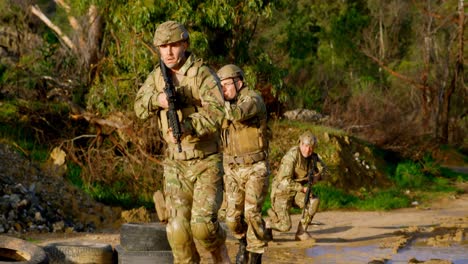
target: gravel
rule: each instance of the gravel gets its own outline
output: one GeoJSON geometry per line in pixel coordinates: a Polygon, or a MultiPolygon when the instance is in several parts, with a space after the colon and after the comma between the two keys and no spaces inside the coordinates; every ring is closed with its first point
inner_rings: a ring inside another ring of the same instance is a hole
{"type": "Polygon", "coordinates": [[[95,201],[85,193],[67,182],[62,176],[48,174],[36,164],[18,153],[12,146],[0,143],[0,233],[13,234],[36,232],[44,233],[49,232],[63,232],[67,233],[76,232],[93,232],[98,228],[111,226],[120,220],[121,208],[107,206],[95,201]]]}

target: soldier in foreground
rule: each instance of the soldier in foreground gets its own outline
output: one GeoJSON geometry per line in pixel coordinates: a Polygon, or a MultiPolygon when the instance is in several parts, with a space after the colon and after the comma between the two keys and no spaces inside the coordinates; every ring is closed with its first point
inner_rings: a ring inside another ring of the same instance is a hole
{"type": "Polygon", "coordinates": [[[155,114],[158,119],[161,135],[167,146],[164,164],[164,191],[168,216],[167,234],[173,253],[175,263],[200,263],[200,257],[194,242],[194,238],[212,255],[214,263],[230,263],[225,243],[226,233],[217,220],[217,214],[222,198],[222,158],[219,152],[219,132],[224,113],[223,106],[224,102],[219,81],[212,70],[187,50],[189,46],[189,34],[183,25],[174,21],[167,21],[158,26],[154,38],[154,44],[157,48],[160,56],[160,62],[150,74],[137,94],[134,107],[137,116],[143,120],[155,114]]]}
{"type": "Polygon", "coordinates": [[[260,95],[248,87],[242,70],[237,65],[229,64],[218,70],[217,74],[221,80],[225,101],[225,119],[222,126],[223,158],[225,177],[225,195],[227,204],[225,220],[234,237],[239,240],[239,249],[236,259],[236,263],[261,263],[262,255],[267,244],[265,237],[265,224],[261,216],[261,211],[268,189],[269,166],[268,161],[267,112],[263,99],[260,95]]]}
{"type": "Polygon", "coordinates": [[[299,145],[291,148],[283,157],[277,174],[272,183],[271,196],[271,200],[272,208],[268,210],[267,228],[282,232],[290,231],[291,227],[291,219],[289,211],[293,204],[304,210],[295,235],[295,240],[307,240],[312,238],[307,231],[307,229],[319,207],[319,198],[311,193],[311,186],[321,179],[322,173],[326,167],[318,155],[314,151],[317,145],[317,138],[309,131],[307,131],[299,137],[299,145]],[[322,164],[322,170],[319,170],[317,163],[322,164]]]}

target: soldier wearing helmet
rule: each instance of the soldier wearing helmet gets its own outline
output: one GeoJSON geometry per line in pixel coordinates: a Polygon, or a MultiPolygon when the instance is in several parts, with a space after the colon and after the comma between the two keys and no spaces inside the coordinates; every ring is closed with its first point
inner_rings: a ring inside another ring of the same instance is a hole
{"type": "Polygon", "coordinates": [[[320,180],[322,172],[324,168],[324,164],[320,158],[315,152],[317,145],[317,138],[309,131],[305,131],[299,138],[299,144],[291,148],[283,157],[277,174],[272,183],[271,197],[272,208],[268,210],[267,227],[280,232],[288,232],[291,228],[291,219],[289,213],[291,207],[295,205],[303,209],[305,208],[303,216],[298,226],[295,236],[296,240],[305,240],[312,239],[307,229],[318,209],[319,203],[319,198],[312,195],[307,205],[304,205],[304,200],[306,193],[308,180],[307,173],[312,170],[314,176],[313,184],[320,180]],[[316,164],[322,164],[321,171],[316,164]]]}
{"type": "Polygon", "coordinates": [[[236,259],[236,263],[261,263],[261,258],[267,243],[265,224],[261,215],[262,206],[267,194],[269,177],[267,122],[267,110],[261,95],[248,87],[245,79],[244,72],[236,65],[230,64],[224,66],[218,70],[217,74],[221,82],[225,100],[225,117],[222,128],[223,160],[225,175],[225,197],[227,204],[225,221],[232,233],[239,241],[239,249],[236,259]]]}
{"type": "Polygon", "coordinates": [[[183,25],[174,21],[168,21],[159,25],[156,30],[153,41],[159,52],[161,64],[156,66],[137,93],[134,108],[136,115],[143,120],[155,116],[160,129],[161,136],[166,143],[166,155],[163,166],[165,204],[168,217],[167,234],[174,258],[174,263],[200,263],[200,256],[194,243],[194,239],[198,240],[200,245],[212,254],[214,263],[230,263],[225,243],[226,233],[217,219],[217,214],[222,198],[222,179],[223,175],[222,158],[220,153],[219,134],[224,114],[223,107],[224,102],[219,81],[216,75],[203,61],[188,51],[189,43],[189,33],[183,25]],[[182,136],[180,140],[180,149],[168,123],[167,113],[169,104],[164,89],[166,84],[161,71],[161,67],[165,67],[170,82],[174,85],[177,98],[177,114],[181,126],[182,136]]]}

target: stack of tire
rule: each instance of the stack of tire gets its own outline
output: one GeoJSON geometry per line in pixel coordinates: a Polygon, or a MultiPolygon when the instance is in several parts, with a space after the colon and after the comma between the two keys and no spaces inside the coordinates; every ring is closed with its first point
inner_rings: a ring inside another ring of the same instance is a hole
{"type": "Polygon", "coordinates": [[[21,239],[2,235],[0,235],[0,264],[10,264],[14,263],[33,264],[49,264],[49,260],[44,250],[40,247],[21,239]]]}
{"type": "Polygon", "coordinates": [[[74,242],[68,242],[52,243],[42,248],[24,240],[12,237],[0,235],[0,264],[11,264],[15,263],[30,264],[87,264],[91,263],[96,264],[114,264],[114,256],[112,246],[108,244],[91,243],[78,241],[74,242]]]}
{"type": "Polygon", "coordinates": [[[121,226],[120,235],[120,244],[115,247],[117,254],[118,264],[163,264],[167,263],[168,264],[173,263],[173,256],[167,237],[165,224],[158,222],[151,223],[126,223],[121,226]]]}
{"type": "Polygon", "coordinates": [[[98,264],[113,264],[115,260],[113,248],[110,244],[81,241],[66,241],[64,242],[51,243],[43,247],[49,259],[49,264],[87,264],[91,263],[98,264]]]}

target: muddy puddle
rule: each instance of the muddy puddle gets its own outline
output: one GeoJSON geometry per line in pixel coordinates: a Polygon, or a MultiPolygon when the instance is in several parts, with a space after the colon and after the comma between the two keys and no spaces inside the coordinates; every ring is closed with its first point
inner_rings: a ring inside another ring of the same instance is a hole
{"type": "Polygon", "coordinates": [[[390,264],[404,263],[408,263],[408,259],[415,258],[421,261],[423,260],[426,261],[432,259],[437,259],[448,260],[455,264],[468,264],[468,245],[455,245],[450,247],[439,247],[419,246],[415,246],[408,249],[405,249],[392,256],[391,261],[386,262],[390,264]]]}
{"type": "Polygon", "coordinates": [[[380,260],[381,262],[375,262],[375,263],[398,264],[407,264],[412,259],[416,259],[420,261],[428,261],[432,259],[448,260],[455,264],[468,264],[468,244],[458,244],[447,247],[443,247],[421,246],[417,245],[408,247],[395,253],[389,248],[382,248],[378,245],[374,245],[351,247],[344,247],[325,245],[324,246],[318,245],[312,248],[306,249],[306,254],[310,259],[309,263],[342,263],[357,264],[368,263],[374,260],[380,260]]]}

